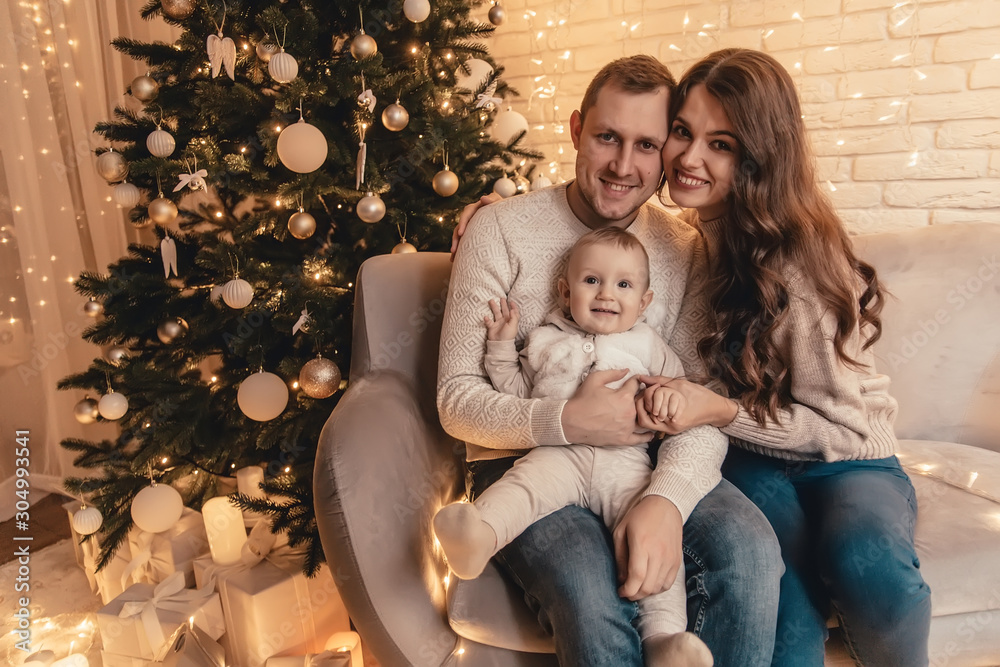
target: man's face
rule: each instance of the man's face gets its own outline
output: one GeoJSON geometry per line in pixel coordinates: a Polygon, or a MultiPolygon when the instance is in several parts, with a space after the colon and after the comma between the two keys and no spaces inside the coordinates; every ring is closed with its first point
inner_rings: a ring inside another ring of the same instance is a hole
{"type": "Polygon", "coordinates": [[[659,182],[662,170],[660,152],[668,137],[668,89],[664,87],[649,93],[627,93],[610,83],[600,90],[595,104],[588,110],[585,119],[576,110],[571,117],[571,135],[576,152],[576,179],[569,187],[567,193],[570,206],[576,216],[589,227],[594,229],[609,225],[626,226],[634,220],[638,210],[654,193],[659,182]]]}

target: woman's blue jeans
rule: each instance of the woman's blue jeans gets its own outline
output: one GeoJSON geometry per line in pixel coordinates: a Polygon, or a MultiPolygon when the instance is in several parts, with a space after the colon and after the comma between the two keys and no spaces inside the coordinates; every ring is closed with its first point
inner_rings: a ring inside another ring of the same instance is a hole
{"type": "Polygon", "coordinates": [[[784,461],[731,447],[722,474],[762,510],[776,532],[784,562],[773,665],[784,667],[822,667],[829,615],[836,614],[853,658],[866,667],[922,667],[928,665],[928,637],[931,614],[930,590],[921,577],[913,536],[917,507],[913,486],[895,456],[878,460],[827,462],[784,461]]]}
{"type": "MultiPolygon", "coordinates": [[[[619,597],[611,534],[600,519],[588,510],[571,505],[535,523],[496,556],[498,563],[525,592],[525,598],[542,624],[554,637],[559,664],[565,667],[643,667],[640,637],[633,623],[637,614],[637,604],[619,597]]],[[[773,650],[779,585],[782,569],[778,544],[764,516],[734,486],[723,480],[696,508],[684,527],[684,547],[688,594],[688,625],[713,651],[716,667],[762,667],[768,665],[773,650]]],[[[470,497],[474,498],[512,466],[514,458],[469,463],[470,497]]]]}

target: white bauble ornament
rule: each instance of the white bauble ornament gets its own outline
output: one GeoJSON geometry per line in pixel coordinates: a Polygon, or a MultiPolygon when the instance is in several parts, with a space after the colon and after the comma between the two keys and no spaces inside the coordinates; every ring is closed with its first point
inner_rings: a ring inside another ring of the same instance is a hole
{"type": "Polygon", "coordinates": [[[140,75],[131,81],[130,88],[132,96],[144,104],[154,100],[158,94],[159,86],[158,81],[147,75],[140,75]]]}
{"type": "Polygon", "coordinates": [[[124,208],[133,208],[138,204],[141,197],[141,191],[133,184],[126,182],[118,183],[113,189],[112,194],[113,201],[118,205],[124,208]]]}
{"type": "Polygon", "coordinates": [[[146,143],[147,148],[153,156],[163,158],[169,157],[174,151],[176,143],[173,136],[168,132],[157,127],[157,129],[152,132],[147,136],[146,143]]]}
{"type": "Polygon", "coordinates": [[[300,118],[298,122],[290,125],[280,132],[277,142],[277,153],[282,164],[292,171],[299,173],[309,173],[315,171],[325,162],[328,152],[327,140],[319,129],[300,118]]]}
{"type": "Polygon", "coordinates": [[[217,304],[222,301],[222,296],[224,285],[216,285],[211,288],[210,294],[210,301],[217,304]]]}
{"type": "Polygon", "coordinates": [[[539,190],[543,189],[552,185],[552,181],[547,177],[543,175],[538,175],[534,177],[531,183],[531,191],[539,190]]]}
{"type": "Polygon", "coordinates": [[[99,410],[98,401],[88,396],[74,405],[74,415],[77,421],[82,424],[90,424],[95,423],[99,414],[99,410]]]}
{"type": "Polygon", "coordinates": [[[97,157],[97,170],[100,176],[110,183],[116,183],[122,181],[128,173],[128,165],[121,153],[110,150],[103,153],[97,157]]]}
{"type": "Polygon", "coordinates": [[[446,167],[435,174],[432,182],[432,186],[435,192],[440,196],[447,197],[456,193],[459,187],[459,180],[456,174],[446,167]]]}
{"type": "Polygon", "coordinates": [[[99,530],[103,522],[103,517],[99,510],[95,507],[84,506],[72,516],[72,524],[75,531],[81,535],[91,535],[99,530]]]}
{"type": "Polygon", "coordinates": [[[367,223],[374,223],[380,221],[384,216],[386,212],[386,207],[384,201],[377,195],[370,192],[364,197],[360,199],[356,207],[356,211],[360,219],[367,223]]]}
{"type": "Polygon", "coordinates": [[[426,0],[404,0],[403,5],[403,12],[406,18],[412,22],[419,23],[427,19],[430,13],[431,9],[430,3],[426,0]]]}
{"type": "Polygon", "coordinates": [[[487,62],[480,59],[472,58],[465,61],[464,67],[459,67],[455,73],[455,84],[456,88],[461,88],[471,92],[475,92],[487,81],[494,71],[493,67],[487,62]]]}
{"type": "Polygon", "coordinates": [[[269,42],[261,42],[256,45],[255,49],[257,57],[263,62],[268,63],[274,55],[280,52],[280,48],[277,44],[269,42]]]}
{"type": "Polygon", "coordinates": [[[131,515],[134,522],[141,530],[152,533],[164,532],[174,526],[180,518],[184,508],[183,501],[178,491],[168,484],[154,484],[140,490],[134,498],[131,507],[131,515]]]}
{"type": "Polygon", "coordinates": [[[180,318],[174,318],[163,321],[157,328],[157,336],[160,341],[165,344],[171,344],[178,338],[184,335],[188,330],[188,325],[184,319],[180,318]]]}
{"type": "Polygon", "coordinates": [[[387,106],[382,113],[382,121],[384,126],[391,131],[398,132],[404,129],[408,125],[409,115],[406,109],[398,101],[387,106]]]}
{"type": "Polygon", "coordinates": [[[102,396],[98,403],[99,412],[102,417],[108,420],[116,420],[124,416],[128,409],[128,400],[123,394],[111,392],[102,396]]]}
{"type": "Polygon", "coordinates": [[[416,253],[417,251],[416,247],[404,240],[392,248],[391,254],[405,254],[416,253]]]}
{"type": "Polygon", "coordinates": [[[147,208],[147,212],[150,219],[157,224],[168,224],[174,221],[178,215],[178,210],[176,205],[170,200],[162,196],[162,192],[159,197],[151,201],[147,208]]]}
{"type": "Polygon", "coordinates": [[[506,21],[506,13],[503,7],[497,4],[494,4],[489,11],[488,14],[489,21],[495,26],[500,26],[506,21]]]}
{"type": "Polygon", "coordinates": [[[286,407],[288,400],[288,390],[283,380],[278,375],[261,371],[250,376],[240,384],[237,397],[240,409],[247,417],[256,421],[268,421],[280,415],[286,407]]]}
{"type": "Polygon", "coordinates": [[[504,145],[508,145],[513,139],[522,133],[528,131],[528,123],[524,116],[515,111],[508,109],[497,113],[488,131],[492,139],[504,145]]]}
{"type": "Polygon", "coordinates": [[[235,278],[226,283],[222,291],[222,296],[224,301],[230,308],[237,309],[241,309],[247,306],[252,301],[254,292],[252,286],[245,280],[239,278],[235,278]]]}
{"type": "Polygon", "coordinates": [[[268,70],[273,79],[280,83],[288,83],[297,77],[298,65],[295,59],[290,54],[286,53],[282,48],[277,53],[273,54],[268,62],[268,70]]]}
{"type": "Polygon", "coordinates": [[[83,308],[84,313],[89,316],[95,318],[102,314],[104,310],[103,304],[95,299],[91,298],[86,302],[84,303],[83,308]]]}
{"type": "Polygon", "coordinates": [[[339,389],[342,376],[339,367],[332,361],[321,357],[317,357],[303,365],[298,376],[299,385],[308,396],[320,399],[329,397],[339,389]]]}
{"type": "Polygon", "coordinates": [[[505,176],[496,181],[493,188],[493,192],[504,198],[508,198],[517,194],[517,185],[513,180],[505,176]]]}
{"type": "Polygon", "coordinates": [[[317,225],[315,218],[310,214],[301,209],[290,217],[287,224],[289,231],[294,238],[302,240],[307,239],[312,236],[316,229],[317,225]]]}
{"type": "Polygon", "coordinates": [[[179,20],[185,19],[193,13],[196,5],[195,0],[161,0],[161,7],[164,14],[172,19],[179,20]]]}
{"type": "Polygon", "coordinates": [[[350,51],[355,60],[361,60],[375,55],[378,49],[377,42],[371,36],[362,32],[351,41],[350,47],[350,51]]]}

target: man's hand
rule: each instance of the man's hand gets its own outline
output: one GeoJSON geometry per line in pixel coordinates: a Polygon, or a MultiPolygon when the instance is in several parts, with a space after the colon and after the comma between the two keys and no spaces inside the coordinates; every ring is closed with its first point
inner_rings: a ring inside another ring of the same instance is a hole
{"type": "Polygon", "coordinates": [[[618,592],[621,597],[634,601],[669,589],[674,582],[679,567],[683,567],[682,538],[683,523],[679,511],[673,503],[660,496],[650,495],[641,499],[623,518],[613,532],[614,548],[620,586],[618,592]]]}
{"type": "Polygon", "coordinates": [[[457,226],[453,232],[451,248],[451,261],[454,262],[455,256],[462,236],[463,236],[470,221],[476,212],[481,208],[502,199],[498,194],[492,192],[483,196],[476,202],[474,202],[464,207],[459,219],[457,226]]]}
{"type": "Polygon", "coordinates": [[[678,434],[696,426],[709,425],[721,428],[731,423],[738,413],[738,404],[731,399],[724,397],[705,387],[682,378],[670,378],[659,376],[638,376],[638,380],[648,386],[636,402],[637,423],[642,428],[666,432],[671,435],[678,434]],[[679,394],[684,400],[684,409],[672,419],[664,421],[655,416],[656,392],[664,388],[679,394]]]}
{"type": "Polygon", "coordinates": [[[575,393],[564,406],[562,414],[562,426],[565,437],[570,443],[598,446],[615,446],[636,445],[648,442],[654,433],[636,427],[636,409],[635,405],[638,382],[633,376],[618,389],[607,388],[607,384],[620,380],[627,375],[628,370],[605,370],[591,373],[581,384],[575,393]]]}
{"type": "Polygon", "coordinates": [[[487,340],[494,341],[515,340],[519,319],[519,309],[516,303],[502,297],[499,301],[491,299],[489,303],[491,314],[483,317],[487,328],[487,340]]]}

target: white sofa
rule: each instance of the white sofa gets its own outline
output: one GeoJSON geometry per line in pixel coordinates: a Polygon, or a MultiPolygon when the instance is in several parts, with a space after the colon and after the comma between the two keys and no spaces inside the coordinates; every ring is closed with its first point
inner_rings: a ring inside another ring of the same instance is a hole
{"type": "MultiPolygon", "coordinates": [[[[349,613],[370,650],[383,665],[469,665],[474,667],[556,665],[550,641],[529,613],[518,592],[492,567],[476,581],[445,584],[447,569],[431,535],[431,519],[436,509],[462,492],[462,446],[441,430],[434,404],[438,339],[450,268],[446,254],[422,254],[375,257],[364,264],[358,277],[351,384],[323,431],[315,467],[314,488],[319,531],[349,613]]],[[[874,264],[893,295],[884,311],[884,333],[876,348],[882,370],[893,378],[893,392],[901,404],[897,425],[901,461],[913,479],[920,503],[916,539],[923,572],[932,590],[931,665],[956,667],[1000,665],[1000,268],[1000,225],[954,225],[856,237],[858,252],[874,264]]],[[[826,664],[850,664],[836,642],[831,642],[826,664]]]]}

